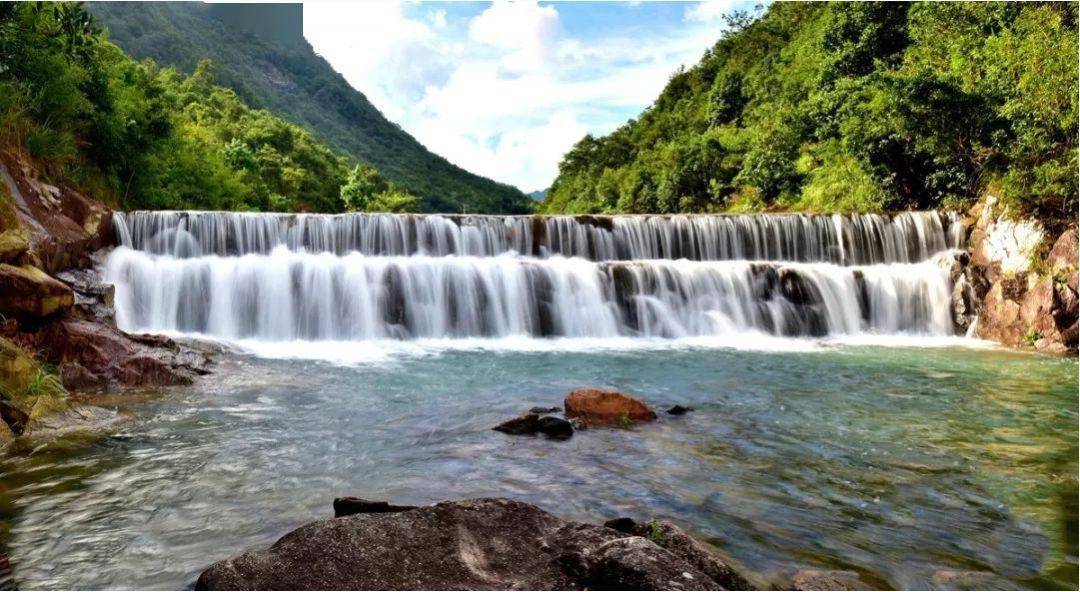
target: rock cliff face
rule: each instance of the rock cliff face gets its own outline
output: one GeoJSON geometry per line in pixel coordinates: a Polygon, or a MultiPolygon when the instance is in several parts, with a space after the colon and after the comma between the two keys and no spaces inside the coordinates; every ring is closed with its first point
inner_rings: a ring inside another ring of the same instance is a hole
{"type": "Polygon", "coordinates": [[[112,289],[98,280],[92,268],[97,250],[113,245],[110,209],[72,189],[41,181],[31,161],[17,155],[0,153],[0,407],[0,445],[15,436],[35,432],[49,415],[58,416],[70,411],[66,389],[116,390],[124,387],[188,383],[205,370],[208,361],[202,354],[160,337],[127,335],[117,329],[112,317],[112,289]]]}
{"type": "Polygon", "coordinates": [[[0,261],[24,265],[32,265],[50,273],[73,267],[86,267],[91,264],[90,255],[98,249],[113,244],[110,210],[95,200],[68,188],[54,186],[39,179],[35,167],[27,159],[8,154],[0,154],[0,261]]]}
{"type": "MultiPolygon", "coordinates": [[[[1056,236],[1048,236],[1042,225],[1033,220],[1013,219],[994,197],[986,197],[971,212],[970,262],[954,285],[967,284],[975,297],[978,314],[975,329],[976,336],[1012,346],[1062,355],[1077,355],[1078,282],[1078,238],[1075,223],[1056,236]]],[[[961,306],[954,290],[954,306],[961,306]]]]}

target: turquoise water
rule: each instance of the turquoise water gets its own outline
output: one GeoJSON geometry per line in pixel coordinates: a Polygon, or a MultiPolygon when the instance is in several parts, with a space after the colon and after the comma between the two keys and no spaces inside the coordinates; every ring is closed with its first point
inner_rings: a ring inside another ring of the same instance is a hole
{"type": "MultiPolygon", "coordinates": [[[[24,588],[188,588],[207,564],[271,542],[304,522],[331,515],[331,498],[348,494],[414,504],[471,496],[508,496],[533,502],[565,518],[599,521],[621,515],[669,518],[720,547],[766,586],[802,566],[856,569],[870,585],[899,588],[945,587],[933,577],[943,569],[993,572],[980,588],[1077,587],[1076,529],[1077,362],[989,349],[818,345],[790,341],[779,351],[681,347],[592,350],[588,343],[575,347],[379,351],[375,344],[358,365],[225,354],[215,374],[195,386],[103,400],[130,418],[110,437],[67,437],[4,459],[0,467],[0,540],[6,540],[17,583],[24,588]],[[570,389],[598,385],[629,391],[659,408],[678,403],[698,409],[689,415],[627,430],[597,429],[579,432],[568,442],[507,436],[487,428],[534,405],[557,405],[570,389]]],[[[283,345],[269,354],[288,355],[304,345],[283,345]]]]}

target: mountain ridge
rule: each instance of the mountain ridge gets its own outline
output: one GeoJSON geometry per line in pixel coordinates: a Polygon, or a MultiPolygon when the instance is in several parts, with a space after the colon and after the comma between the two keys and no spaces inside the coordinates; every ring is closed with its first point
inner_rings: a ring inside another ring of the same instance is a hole
{"type": "Polygon", "coordinates": [[[531,210],[530,200],[517,188],[470,173],[427,149],[399,126],[386,119],[361,91],[355,89],[296,32],[301,28],[282,26],[282,11],[296,10],[298,4],[257,5],[116,2],[87,4],[87,8],[108,28],[110,39],[138,59],[147,58],[189,74],[204,57],[214,61],[216,83],[232,88],[251,106],[266,109],[306,128],[329,145],[362,162],[375,166],[383,175],[420,197],[425,211],[505,213],[525,213],[531,210]]]}

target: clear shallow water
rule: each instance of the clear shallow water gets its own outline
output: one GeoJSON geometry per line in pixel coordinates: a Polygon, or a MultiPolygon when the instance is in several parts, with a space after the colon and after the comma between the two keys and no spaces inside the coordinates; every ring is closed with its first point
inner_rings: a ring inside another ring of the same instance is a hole
{"type": "MultiPolygon", "coordinates": [[[[715,543],[763,580],[805,565],[854,569],[879,586],[933,589],[938,570],[981,570],[996,574],[979,587],[1017,588],[1044,587],[1076,588],[1077,363],[989,349],[884,347],[767,340],[748,350],[682,346],[610,348],[592,354],[589,343],[563,343],[553,352],[526,342],[446,351],[439,343],[410,344],[407,349],[353,356],[360,366],[307,360],[225,356],[216,373],[196,386],[109,400],[132,418],[111,438],[66,438],[0,463],[0,540],[6,539],[19,586],[25,588],[188,588],[207,564],[271,542],[304,522],[332,515],[331,498],[346,493],[410,504],[489,494],[528,500],[564,517],[598,521],[620,515],[668,517],[715,543]],[[536,404],[554,405],[578,385],[626,389],[658,407],[678,403],[698,408],[693,414],[630,430],[587,430],[566,442],[507,436],[487,428],[536,404]]],[[[287,359],[311,344],[281,344],[259,352],[287,359]]]]}

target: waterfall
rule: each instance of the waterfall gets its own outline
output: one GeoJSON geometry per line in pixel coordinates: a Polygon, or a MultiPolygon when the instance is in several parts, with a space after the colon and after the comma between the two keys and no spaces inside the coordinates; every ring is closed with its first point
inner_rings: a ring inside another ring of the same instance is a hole
{"type": "Polygon", "coordinates": [[[296,215],[207,212],[137,212],[115,217],[120,246],[109,255],[103,272],[116,287],[117,323],[126,330],[195,333],[226,339],[363,341],[388,339],[534,337],[706,337],[753,332],[789,338],[873,334],[953,335],[950,279],[930,257],[960,244],[965,228],[956,216],[934,212],[840,216],[788,214],[573,217],[398,215],[296,215]]]}
{"type": "Polygon", "coordinates": [[[269,253],[277,247],[342,255],[353,252],[374,256],[445,255],[492,256],[510,252],[541,258],[559,255],[601,261],[653,259],[728,260],[764,260],[837,263],[847,265],[922,261],[943,250],[961,247],[964,227],[957,215],[934,212],[845,215],[774,214],[764,215],[524,216],[353,214],[267,214],[232,212],[160,212],[116,213],[114,221],[121,244],[139,250],[178,257],[221,256],[269,253]]]}

